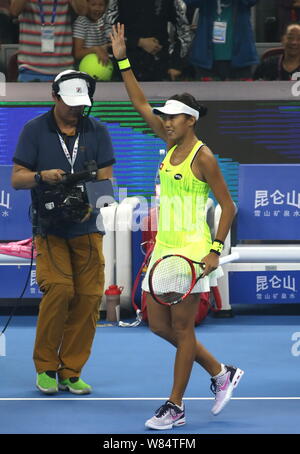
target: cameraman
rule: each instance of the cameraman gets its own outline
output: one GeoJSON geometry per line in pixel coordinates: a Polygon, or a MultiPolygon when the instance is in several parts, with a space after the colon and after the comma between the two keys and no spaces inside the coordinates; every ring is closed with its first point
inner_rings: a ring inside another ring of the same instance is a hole
{"type": "Polygon", "coordinates": [[[112,178],[112,166],[115,162],[111,140],[106,128],[93,118],[83,116],[84,106],[91,106],[96,82],[84,73],[69,70],[57,75],[52,87],[52,94],[55,104],[50,111],[37,117],[26,123],[21,133],[13,159],[12,186],[16,189],[31,189],[33,212],[38,212],[33,223],[37,228],[35,241],[37,252],[37,281],[44,294],[40,305],[33,358],[37,372],[36,387],[45,394],[52,394],[61,389],[77,394],[86,394],[91,392],[91,386],[85,383],[80,377],[82,369],[89,357],[94,337],[104,283],[104,260],[102,250],[102,240],[104,232],[99,232],[96,226],[97,213],[85,204],[79,214],[79,220],[66,222],[65,217],[52,219],[46,230],[39,214],[38,202],[45,189],[58,188],[65,174],[81,172],[86,169],[85,162],[94,160],[97,164],[97,179],[112,178]]]}

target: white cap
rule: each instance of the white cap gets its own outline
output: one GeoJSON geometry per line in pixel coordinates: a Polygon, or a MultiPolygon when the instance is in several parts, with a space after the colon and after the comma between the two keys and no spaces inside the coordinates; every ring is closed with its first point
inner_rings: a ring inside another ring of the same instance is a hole
{"type": "Polygon", "coordinates": [[[190,115],[194,117],[195,117],[197,121],[199,117],[199,112],[196,110],[190,107],[182,102],[175,100],[168,100],[163,107],[157,107],[153,108],[153,113],[158,115],[162,114],[169,115],[186,114],[190,115]]]}
{"type": "MultiPolygon", "coordinates": [[[[89,92],[87,83],[84,79],[80,78],[74,78],[72,79],[66,80],[59,83],[59,90],[57,94],[60,95],[65,104],[69,106],[91,106],[91,101],[89,96],[89,92]]],[[[55,82],[59,80],[62,76],[69,74],[76,73],[72,70],[68,70],[61,73],[55,78],[55,82]]]]}

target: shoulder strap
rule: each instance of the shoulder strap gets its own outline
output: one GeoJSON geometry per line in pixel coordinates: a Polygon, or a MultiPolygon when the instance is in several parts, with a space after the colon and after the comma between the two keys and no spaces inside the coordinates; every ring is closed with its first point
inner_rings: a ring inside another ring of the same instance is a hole
{"type": "Polygon", "coordinates": [[[193,162],[198,152],[203,145],[206,145],[200,140],[198,140],[191,151],[191,152],[189,156],[188,161],[188,162],[190,166],[193,162]]]}
{"type": "Polygon", "coordinates": [[[193,148],[191,152],[192,159],[192,161],[202,146],[205,145],[201,140],[198,140],[194,147],[193,148]]]}

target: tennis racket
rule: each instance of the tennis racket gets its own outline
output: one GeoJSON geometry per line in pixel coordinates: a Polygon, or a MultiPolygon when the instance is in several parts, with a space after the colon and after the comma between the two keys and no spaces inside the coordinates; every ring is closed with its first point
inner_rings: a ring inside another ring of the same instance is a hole
{"type": "MultiPolygon", "coordinates": [[[[151,294],[155,301],[163,305],[169,306],[183,302],[190,293],[203,274],[205,263],[193,261],[182,255],[176,254],[170,254],[158,259],[151,268],[149,275],[149,289],[151,294]]],[[[234,253],[220,258],[219,263],[221,265],[239,259],[239,253],[234,253]]]]}

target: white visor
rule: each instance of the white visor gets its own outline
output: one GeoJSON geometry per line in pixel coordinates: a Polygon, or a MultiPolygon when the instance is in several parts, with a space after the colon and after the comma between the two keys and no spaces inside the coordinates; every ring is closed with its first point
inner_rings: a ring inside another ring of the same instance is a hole
{"type": "Polygon", "coordinates": [[[195,117],[197,121],[199,117],[199,113],[198,111],[179,101],[175,100],[168,100],[163,107],[157,107],[153,108],[153,113],[157,115],[166,114],[164,115],[169,115],[186,114],[195,117]]]}
{"type": "Polygon", "coordinates": [[[68,80],[59,83],[59,87],[58,96],[59,94],[66,105],[70,106],[91,106],[91,101],[89,96],[87,82],[83,79],[77,78],[72,79],[68,80]]]}

